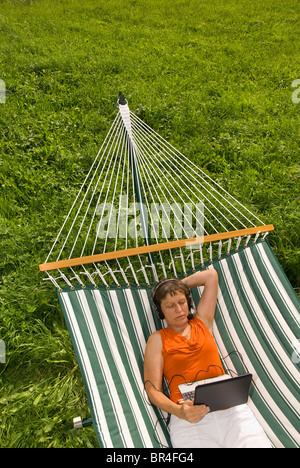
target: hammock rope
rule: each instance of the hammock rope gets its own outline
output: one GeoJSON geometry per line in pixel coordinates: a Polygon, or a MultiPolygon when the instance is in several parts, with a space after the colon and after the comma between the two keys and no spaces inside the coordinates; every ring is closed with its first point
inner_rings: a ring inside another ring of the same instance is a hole
{"type": "Polygon", "coordinates": [[[144,283],[148,285],[162,276],[186,274],[189,269],[194,271],[197,264],[204,265],[207,258],[212,262],[214,257],[221,258],[227,243],[225,253],[229,254],[234,239],[238,250],[243,240],[246,247],[254,234],[256,243],[260,235],[266,236],[273,226],[266,230],[262,221],[225,190],[209,176],[129,110],[128,103],[119,104],[119,111],[69,211],[44,263],[39,268],[47,273],[45,280],[51,280],[56,288],[59,283],[66,284],[71,287],[77,284],[84,285],[87,281],[96,286],[95,276],[108,288],[110,283],[118,285],[124,283],[128,286],[132,283],[138,285],[144,283]],[[123,254],[115,259],[104,258],[101,264],[97,255],[112,251],[123,254]],[[161,246],[166,242],[179,241],[187,238],[187,244],[173,246],[162,251],[161,246]],[[155,245],[159,248],[141,253],[137,250],[141,247],[155,245]],[[84,259],[82,265],[79,260],[65,266],[64,260],[84,259]],[[209,239],[212,234],[221,234],[221,238],[209,239]],[[58,276],[52,276],[50,270],[57,270],[58,276]],[[131,248],[137,248],[135,255],[130,252],[131,248]],[[246,232],[250,228],[256,228],[254,232],[246,232]],[[131,253],[124,256],[122,251],[131,253]]]}
{"type": "MultiPolygon", "coordinates": [[[[214,191],[230,204],[231,207],[239,212],[240,216],[245,217],[246,221],[251,225],[255,225],[252,221],[245,216],[246,212],[252,216],[260,225],[264,223],[246,207],[244,206],[208,175],[191,161],[186,158],[186,156],[181,153],[168,142],[130,111],[130,115],[132,116],[133,120],[137,120],[141,129],[146,129],[150,136],[149,141],[150,142],[149,147],[156,144],[165,150],[165,154],[178,163],[181,164],[181,168],[186,170],[187,174],[183,173],[181,174],[189,181],[191,176],[198,185],[199,183],[199,178],[208,185],[209,189],[207,189],[203,184],[203,188],[211,194],[210,190],[214,191]],[[240,211],[231,202],[237,203],[244,212],[240,211]],[[224,193],[228,198],[221,194],[224,193]]],[[[156,155],[160,156],[159,150],[156,155]]],[[[137,131],[136,136],[140,135],[137,131]]]]}

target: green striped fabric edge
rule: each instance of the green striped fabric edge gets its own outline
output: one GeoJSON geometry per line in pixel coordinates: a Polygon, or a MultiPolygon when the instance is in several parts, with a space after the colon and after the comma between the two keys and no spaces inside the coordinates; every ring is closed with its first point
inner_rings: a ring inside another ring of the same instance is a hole
{"type": "Polygon", "coordinates": [[[252,244],[247,248],[215,262],[210,268],[214,267],[219,275],[219,290],[214,331],[214,335],[226,367],[240,374],[248,371],[253,374],[253,381],[248,404],[259,421],[275,447],[299,447],[300,440],[299,431],[299,365],[292,360],[295,344],[299,338],[299,301],[267,242],[261,242],[256,245],[252,244]]]}
{"type": "Polygon", "coordinates": [[[58,295],[69,330],[85,386],[95,430],[100,447],[113,448],[137,448],[170,447],[169,432],[163,419],[167,416],[149,404],[143,384],[143,357],[148,336],[159,327],[158,321],[154,319],[151,312],[148,291],[136,288],[107,290],[103,288],[95,289],[87,285],[86,289],[77,288],[73,291],[65,290],[58,295]]]}

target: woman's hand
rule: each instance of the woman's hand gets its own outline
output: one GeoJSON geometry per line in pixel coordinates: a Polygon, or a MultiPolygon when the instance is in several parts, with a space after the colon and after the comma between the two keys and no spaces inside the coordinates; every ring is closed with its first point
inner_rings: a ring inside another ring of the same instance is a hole
{"type": "Polygon", "coordinates": [[[210,408],[204,405],[194,405],[192,400],[187,400],[180,403],[180,409],[177,414],[178,417],[187,421],[191,423],[195,423],[201,420],[210,410],[210,408]]]}

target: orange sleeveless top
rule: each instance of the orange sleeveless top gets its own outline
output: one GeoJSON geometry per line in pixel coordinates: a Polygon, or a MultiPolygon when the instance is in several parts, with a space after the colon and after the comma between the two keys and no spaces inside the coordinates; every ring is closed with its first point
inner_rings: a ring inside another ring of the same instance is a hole
{"type": "Polygon", "coordinates": [[[164,375],[168,382],[170,390],[170,399],[176,403],[182,398],[178,385],[214,377],[225,374],[219,355],[218,349],[213,336],[208,329],[202,320],[195,318],[189,321],[191,328],[191,335],[189,340],[173,330],[166,328],[160,330],[162,341],[162,349],[164,361],[164,375]]]}

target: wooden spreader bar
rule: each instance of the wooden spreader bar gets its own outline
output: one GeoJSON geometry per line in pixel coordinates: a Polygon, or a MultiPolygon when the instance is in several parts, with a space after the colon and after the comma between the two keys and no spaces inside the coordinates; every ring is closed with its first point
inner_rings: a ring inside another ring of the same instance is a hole
{"type": "Polygon", "coordinates": [[[120,250],[116,251],[76,258],[62,260],[54,262],[44,263],[39,265],[40,271],[48,271],[65,268],[94,263],[138,255],[152,253],[165,250],[183,247],[188,247],[194,245],[241,237],[256,234],[259,232],[264,233],[275,230],[273,225],[264,225],[261,226],[232,231],[197,237],[189,239],[184,239],[156,244],[147,245],[139,247],[120,250]]]}

